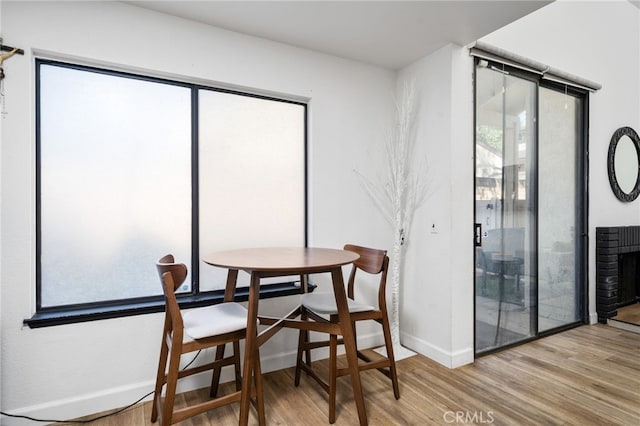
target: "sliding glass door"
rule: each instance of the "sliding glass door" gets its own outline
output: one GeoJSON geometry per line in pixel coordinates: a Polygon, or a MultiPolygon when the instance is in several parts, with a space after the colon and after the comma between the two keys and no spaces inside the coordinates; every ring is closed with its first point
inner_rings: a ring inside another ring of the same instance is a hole
{"type": "Polygon", "coordinates": [[[475,220],[476,233],[475,250],[475,329],[476,353],[486,352],[532,338],[543,332],[577,322],[581,316],[580,279],[581,252],[577,230],[581,229],[580,182],[583,164],[580,159],[582,98],[541,85],[537,78],[497,66],[486,65],[476,67],[475,220]]]}
{"type": "Polygon", "coordinates": [[[575,231],[581,228],[579,207],[582,203],[580,199],[580,160],[578,147],[582,147],[582,99],[552,89],[541,87],[539,91],[539,160],[538,203],[539,207],[538,224],[538,272],[538,330],[541,332],[581,320],[580,261],[580,235],[575,231]]]}
{"type": "Polygon", "coordinates": [[[479,68],[476,75],[478,91],[476,101],[476,185],[475,218],[478,236],[476,251],[476,350],[483,350],[509,344],[531,337],[536,331],[531,329],[532,316],[535,311],[535,299],[530,296],[535,285],[536,237],[535,170],[536,141],[534,116],[537,86],[534,82],[514,77],[501,71],[490,68],[479,68]]]}

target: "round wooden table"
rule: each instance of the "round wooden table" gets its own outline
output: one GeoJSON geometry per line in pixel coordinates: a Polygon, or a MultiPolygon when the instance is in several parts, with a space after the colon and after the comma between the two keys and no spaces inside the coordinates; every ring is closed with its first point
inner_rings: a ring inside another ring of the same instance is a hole
{"type": "MultiPolygon", "coordinates": [[[[251,378],[253,374],[254,357],[259,357],[259,347],[279,328],[286,326],[287,322],[277,323],[271,331],[267,330],[259,334],[257,328],[260,278],[323,273],[331,273],[340,324],[339,332],[343,338],[354,396],[361,425],[367,425],[367,419],[359,372],[354,331],[350,320],[342,270],[342,266],[352,263],[360,257],[357,253],[338,249],[291,247],[275,247],[271,248],[248,248],[215,252],[202,258],[209,265],[228,269],[225,293],[225,301],[232,301],[234,297],[238,271],[242,270],[248,272],[251,276],[249,288],[248,313],[241,401],[239,425],[248,425],[249,406],[251,391],[251,378]]],[[[303,290],[306,291],[306,287],[303,279],[303,290]]]]}

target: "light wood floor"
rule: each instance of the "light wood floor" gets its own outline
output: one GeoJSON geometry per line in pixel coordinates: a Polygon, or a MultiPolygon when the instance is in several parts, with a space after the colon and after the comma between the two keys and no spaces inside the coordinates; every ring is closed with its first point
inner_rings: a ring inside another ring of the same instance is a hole
{"type": "MultiPolygon", "coordinates": [[[[640,425],[640,335],[600,324],[581,327],[478,359],[474,364],[450,370],[422,356],[415,356],[398,362],[401,400],[395,401],[388,379],[375,371],[367,371],[362,374],[367,411],[370,425],[436,425],[459,424],[530,425],[640,425]]],[[[327,416],[327,396],[314,382],[303,375],[299,389],[293,386],[293,368],[266,374],[264,380],[267,424],[272,425],[328,425],[327,416]]],[[[151,405],[147,402],[117,415],[92,423],[98,426],[149,425],[151,405]]],[[[354,402],[350,396],[349,378],[339,378],[337,425],[356,425],[358,421],[354,402]]],[[[234,404],[185,421],[180,425],[237,425],[238,405],[234,404]]],[[[194,391],[180,396],[180,402],[205,398],[206,391],[194,391]]],[[[249,424],[258,424],[253,408],[249,424]]],[[[317,362],[326,373],[327,364],[325,360],[317,362]]]]}
{"type": "Polygon", "coordinates": [[[612,319],[638,325],[640,325],[640,302],[635,304],[631,305],[618,309],[618,315],[612,319]]]}

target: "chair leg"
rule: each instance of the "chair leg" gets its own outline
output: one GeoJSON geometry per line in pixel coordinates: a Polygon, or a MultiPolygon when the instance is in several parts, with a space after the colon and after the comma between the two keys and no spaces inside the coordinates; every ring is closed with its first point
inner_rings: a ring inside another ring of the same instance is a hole
{"type": "Polygon", "coordinates": [[[173,409],[175,401],[177,382],[179,374],[180,352],[180,348],[174,345],[171,350],[169,356],[169,367],[167,377],[167,382],[165,400],[163,405],[162,422],[161,426],[167,426],[172,424],[173,409]]]}
{"type": "Polygon", "coordinates": [[[165,338],[165,334],[163,332],[163,336],[159,360],[153,399],[151,419],[152,422],[156,422],[158,418],[158,412],[157,401],[159,401],[161,397],[162,388],[166,380],[166,376],[165,374],[169,349],[166,342],[165,338]]]}
{"type": "MultiPolygon", "coordinates": [[[[210,397],[216,397],[217,395],[220,379],[222,367],[217,367],[213,369],[212,381],[210,388],[210,397]]],[[[226,345],[223,344],[216,347],[216,351],[215,360],[217,361],[221,360],[224,356],[225,348],[226,345]]]]}
{"type": "MultiPolygon", "coordinates": [[[[298,347],[297,352],[295,374],[294,381],[294,385],[298,388],[300,381],[301,368],[303,353],[305,356],[307,361],[307,365],[310,365],[310,350],[305,348],[309,340],[309,332],[306,330],[300,330],[299,332],[298,347]]],[[[301,320],[307,320],[307,316],[303,308],[301,315],[301,320]]]]}
{"type": "Polygon", "coordinates": [[[392,383],[395,400],[400,398],[396,367],[395,358],[393,350],[393,346],[388,319],[385,315],[382,319],[381,323],[382,325],[386,349],[387,353],[387,357],[389,361],[389,368],[390,378],[392,383]]]}
{"type": "Polygon", "coordinates": [[[351,323],[353,331],[354,338],[356,349],[356,351],[358,351],[358,347],[357,332],[356,321],[352,321],[351,323]]]}
{"type": "Polygon", "coordinates": [[[256,408],[258,416],[258,421],[260,426],[266,425],[265,411],[264,406],[264,396],[262,382],[262,377],[260,357],[258,353],[256,357],[254,368],[254,384],[256,391],[256,408]]]}
{"type": "MultiPolygon", "coordinates": [[[[311,350],[310,348],[306,348],[305,353],[305,363],[309,366],[311,366],[312,361],[311,354],[311,350]]],[[[309,331],[305,331],[305,340],[308,345],[310,342],[310,333],[309,331]]]]}
{"type": "Polygon", "coordinates": [[[240,391],[242,384],[241,366],[240,359],[240,348],[239,341],[233,341],[234,362],[235,378],[236,387],[236,391],[240,391]]]}
{"type": "Polygon", "coordinates": [[[299,333],[298,346],[297,350],[296,363],[294,380],[294,384],[297,388],[299,386],[301,373],[301,368],[303,353],[305,352],[304,347],[307,339],[305,337],[306,332],[304,330],[300,330],[299,333]]]}
{"type": "Polygon", "coordinates": [[[332,334],[330,337],[330,346],[329,373],[329,423],[335,423],[336,411],[336,396],[337,374],[337,336],[332,334]]]}

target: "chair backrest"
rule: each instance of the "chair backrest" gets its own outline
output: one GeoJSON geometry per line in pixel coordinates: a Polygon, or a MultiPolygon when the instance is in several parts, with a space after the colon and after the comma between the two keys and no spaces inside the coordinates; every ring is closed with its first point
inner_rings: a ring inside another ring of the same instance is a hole
{"type": "Polygon", "coordinates": [[[164,274],[168,272],[170,274],[172,283],[172,291],[175,292],[185,280],[188,273],[187,267],[182,263],[175,263],[174,255],[168,254],[159,259],[156,265],[160,278],[163,283],[163,289],[164,287],[165,279],[163,278],[164,274]]]}
{"type": "Polygon", "coordinates": [[[360,258],[354,262],[348,282],[347,291],[348,298],[354,299],[354,293],[355,277],[358,269],[362,270],[370,274],[380,274],[380,278],[378,291],[379,307],[382,309],[386,307],[386,298],[385,294],[386,282],[389,260],[386,250],[381,250],[348,244],[344,246],[344,250],[351,251],[359,254],[360,258]]]}
{"type": "Polygon", "coordinates": [[[188,270],[185,264],[181,263],[176,263],[173,255],[169,254],[159,259],[156,265],[160,278],[165,298],[166,310],[165,331],[168,329],[175,332],[179,330],[182,332],[183,324],[181,313],[175,295],[175,291],[180,287],[187,277],[188,270]]]}

